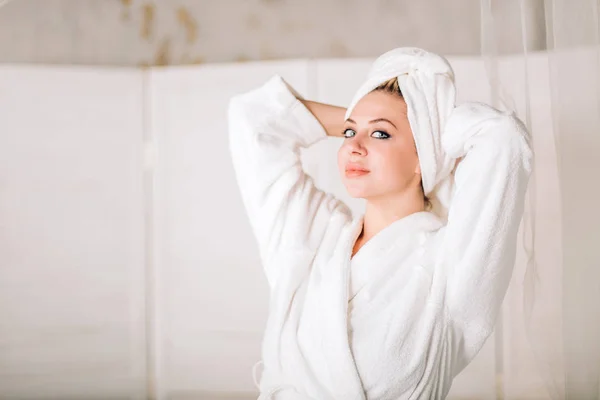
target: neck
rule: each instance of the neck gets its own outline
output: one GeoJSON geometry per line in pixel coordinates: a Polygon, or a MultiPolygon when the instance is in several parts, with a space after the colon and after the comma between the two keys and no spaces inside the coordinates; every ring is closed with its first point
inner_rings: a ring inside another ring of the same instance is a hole
{"type": "Polygon", "coordinates": [[[368,198],[363,223],[363,229],[359,239],[364,243],[374,236],[379,232],[394,222],[414,213],[425,211],[425,204],[422,193],[419,190],[414,193],[405,193],[390,195],[380,198],[368,198]]]}

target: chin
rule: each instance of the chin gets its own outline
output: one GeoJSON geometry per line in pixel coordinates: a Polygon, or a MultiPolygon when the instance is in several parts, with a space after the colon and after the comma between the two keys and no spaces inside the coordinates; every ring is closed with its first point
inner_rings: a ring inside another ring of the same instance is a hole
{"type": "Polygon", "coordinates": [[[346,191],[349,195],[350,197],[355,198],[365,198],[369,196],[368,192],[361,188],[351,187],[346,186],[346,191]]]}
{"type": "Polygon", "coordinates": [[[364,195],[360,194],[353,194],[352,192],[348,191],[348,193],[352,199],[353,198],[359,199],[364,199],[365,197],[364,195]]]}

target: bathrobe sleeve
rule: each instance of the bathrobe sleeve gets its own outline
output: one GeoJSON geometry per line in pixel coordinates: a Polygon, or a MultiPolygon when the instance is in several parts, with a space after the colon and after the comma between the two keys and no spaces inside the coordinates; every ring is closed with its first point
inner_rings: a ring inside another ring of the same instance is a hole
{"type": "Polygon", "coordinates": [[[306,148],[328,136],[318,121],[299,99],[303,99],[279,76],[275,75],[263,85],[247,93],[235,96],[230,100],[228,112],[229,146],[235,172],[242,199],[256,240],[265,272],[271,286],[277,275],[277,269],[287,267],[273,262],[275,258],[280,259],[283,252],[289,261],[309,249],[316,249],[321,240],[331,216],[337,207],[348,207],[332,195],[318,189],[310,176],[304,172],[300,157],[300,148],[306,148]]]}
{"type": "Polygon", "coordinates": [[[481,348],[493,329],[511,277],[516,256],[517,234],[524,210],[525,196],[530,173],[533,155],[527,130],[520,120],[512,114],[504,113],[483,104],[469,103],[458,107],[449,133],[442,139],[445,150],[452,158],[464,157],[455,170],[455,189],[448,215],[442,257],[447,272],[446,303],[449,318],[462,343],[459,361],[466,365],[481,348]]]}

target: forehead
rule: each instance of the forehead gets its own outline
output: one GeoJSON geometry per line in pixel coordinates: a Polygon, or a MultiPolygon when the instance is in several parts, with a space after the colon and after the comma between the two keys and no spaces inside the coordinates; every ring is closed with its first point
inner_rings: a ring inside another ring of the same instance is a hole
{"type": "Polygon", "coordinates": [[[403,98],[397,95],[381,91],[375,91],[367,94],[358,102],[352,111],[350,118],[358,122],[357,119],[367,118],[370,119],[382,118],[393,119],[406,119],[407,106],[403,98]]]}

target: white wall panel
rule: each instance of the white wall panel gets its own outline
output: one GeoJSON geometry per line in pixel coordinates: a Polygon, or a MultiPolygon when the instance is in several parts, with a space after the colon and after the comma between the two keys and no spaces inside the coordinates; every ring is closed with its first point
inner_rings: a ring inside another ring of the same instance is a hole
{"type": "Polygon", "coordinates": [[[145,385],[144,330],[144,209],[142,180],[142,76],[134,71],[2,66],[0,72],[0,398],[134,398],[143,395],[145,385]]]}

